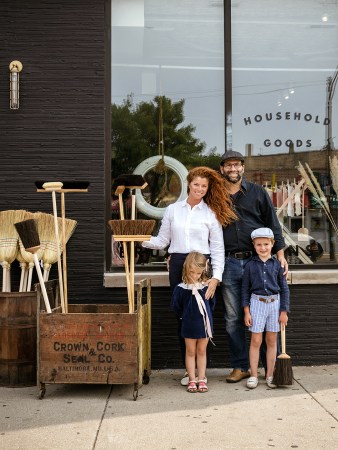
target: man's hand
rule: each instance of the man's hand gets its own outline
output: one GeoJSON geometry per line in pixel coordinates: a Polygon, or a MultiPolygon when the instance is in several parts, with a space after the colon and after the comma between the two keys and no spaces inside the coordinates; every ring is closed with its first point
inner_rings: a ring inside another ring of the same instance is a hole
{"type": "Polygon", "coordinates": [[[284,270],[283,274],[287,279],[288,269],[288,263],[284,256],[284,252],[283,250],[279,250],[276,255],[278,260],[280,261],[281,265],[284,270]]]}

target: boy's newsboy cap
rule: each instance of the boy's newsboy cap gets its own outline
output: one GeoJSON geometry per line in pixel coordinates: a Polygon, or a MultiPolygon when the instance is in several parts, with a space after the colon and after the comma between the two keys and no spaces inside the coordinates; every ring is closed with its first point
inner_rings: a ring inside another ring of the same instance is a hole
{"type": "Polygon", "coordinates": [[[269,228],[257,228],[259,229],[255,229],[251,234],[251,239],[253,240],[256,238],[267,238],[274,239],[274,235],[271,229],[269,228]]]}

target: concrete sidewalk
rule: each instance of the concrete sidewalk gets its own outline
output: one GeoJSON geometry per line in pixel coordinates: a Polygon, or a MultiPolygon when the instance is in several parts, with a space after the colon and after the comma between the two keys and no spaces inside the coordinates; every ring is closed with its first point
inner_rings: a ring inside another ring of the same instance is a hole
{"type": "Polygon", "coordinates": [[[229,385],[225,380],[225,370],[213,369],[208,371],[209,392],[205,394],[189,394],[179,383],[182,371],[154,371],[151,375],[149,384],[141,387],[137,401],[133,401],[133,385],[73,385],[69,384],[47,385],[46,394],[43,400],[38,399],[37,387],[21,388],[0,387],[0,450],[57,450],[105,450],[109,449],[130,450],[136,449],[149,450],[264,449],[338,449],[338,365],[312,367],[294,367],[294,386],[275,389],[268,389],[262,377],[256,390],[248,390],[244,381],[229,385]]]}

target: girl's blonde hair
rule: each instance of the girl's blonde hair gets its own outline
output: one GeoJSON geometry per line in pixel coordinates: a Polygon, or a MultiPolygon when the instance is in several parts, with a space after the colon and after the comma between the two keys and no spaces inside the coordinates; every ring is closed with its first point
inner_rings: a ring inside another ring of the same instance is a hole
{"type": "Polygon", "coordinates": [[[205,178],[208,180],[208,189],[203,199],[205,202],[214,213],[219,223],[223,226],[227,226],[237,219],[237,216],[234,210],[231,198],[226,188],[225,181],[221,174],[208,167],[200,166],[190,170],[187,176],[188,188],[188,195],[189,193],[189,185],[196,177],[205,178]]]}
{"type": "Polygon", "coordinates": [[[193,251],[188,254],[186,258],[183,266],[182,279],[185,284],[190,284],[189,273],[191,266],[194,266],[202,271],[200,279],[198,280],[202,282],[208,280],[208,260],[204,255],[199,252],[193,251]]]}

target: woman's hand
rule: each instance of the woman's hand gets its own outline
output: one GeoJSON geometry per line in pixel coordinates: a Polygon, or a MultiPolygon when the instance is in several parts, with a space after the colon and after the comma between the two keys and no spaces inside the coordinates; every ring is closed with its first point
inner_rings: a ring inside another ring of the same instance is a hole
{"type": "Polygon", "coordinates": [[[219,283],[218,279],[212,278],[208,280],[207,279],[206,283],[208,286],[208,288],[206,292],[205,298],[208,300],[214,296],[215,294],[216,289],[219,283]]]}

